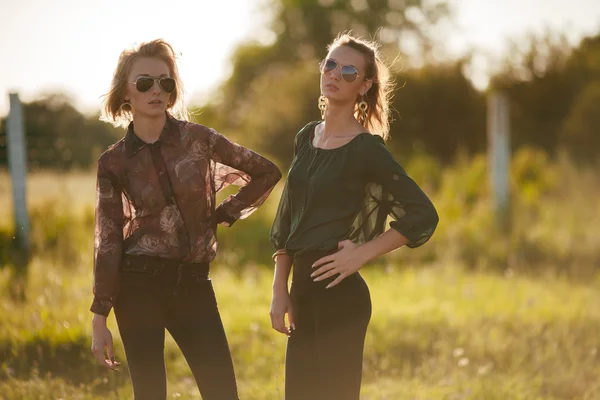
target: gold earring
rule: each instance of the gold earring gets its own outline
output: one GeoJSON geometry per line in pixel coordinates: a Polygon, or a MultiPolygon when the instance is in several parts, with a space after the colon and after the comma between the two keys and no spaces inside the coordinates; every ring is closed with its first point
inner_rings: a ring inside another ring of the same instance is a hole
{"type": "Polygon", "coordinates": [[[361,96],[361,100],[358,105],[359,111],[360,112],[359,117],[359,122],[362,124],[366,123],[367,117],[368,103],[364,100],[364,96],[361,96]]]}
{"type": "Polygon", "coordinates": [[[132,106],[128,99],[125,99],[123,103],[120,106],[120,110],[123,112],[131,112],[132,108],[132,106]],[[127,108],[124,108],[125,107],[127,108]]]}
{"type": "Polygon", "coordinates": [[[324,121],[325,117],[325,113],[327,106],[327,102],[325,97],[321,94],[318,100],[318,107],[321,113],[321,117],[324,121]]]}

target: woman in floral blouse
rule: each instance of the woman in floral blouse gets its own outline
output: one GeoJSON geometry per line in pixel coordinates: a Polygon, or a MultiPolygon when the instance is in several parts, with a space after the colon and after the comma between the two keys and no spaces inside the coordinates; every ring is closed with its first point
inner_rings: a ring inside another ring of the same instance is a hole
{"type": "Polygon", "coordinates": [[[429,199],[392,156],[384,143],[389,131],[388,117],[390,92],[389,71],[380,58],[375,44],[347,35],[340,35],[329,47],[327,58],[320,65],[322,94],[319,104],[324,120],[309,123],[296,135],[294,156],[271,234],[276,262],[271,309],[271,320],[274,329],[289,335],[286,357],[286,400],[358,400],[361,386],[363,347],[371,310],[369,289],[357,270],[374,258],[405,245],[412,248],[423,245],[432,235],[438,223],[438,214],[429,199]],[[293,264],[292,291],[288,294],[288,278],[293,264]],[[387,216],[392,216],[391,229],[384,232],[387,216]],[[286,327],[284,319],[287,313],[290,326],[286,327]]]}
{"type": "Polygon", "coordinates": [[[230,141],[213,129],[187,121],[182,102],[182,89],[173,50],[169,44],[160,39],[123,52],[119,59],[110,90],[105,99],[104,120],[128,128],[125,137],[110,147],[98,160],[94,266],[93,335],[92,352],[101,364],[116,370],[111,333],[107,328],[106,319],[113,307],[126,354],[135,399],[166,399],[166,378],[164,360],[165,327],[170,332],[185,356],[204,399],[226,400],[238,398],[232,361],[209,275],[209,263],[214,259],[217,249],[216,224],[230,226],[237,220],[248,216],[262,204],[281,177],[280,171],[273,163],[256,153],[230,141]],[[215,194],[230,183],[242,187],[216,207],[215,194]]]}

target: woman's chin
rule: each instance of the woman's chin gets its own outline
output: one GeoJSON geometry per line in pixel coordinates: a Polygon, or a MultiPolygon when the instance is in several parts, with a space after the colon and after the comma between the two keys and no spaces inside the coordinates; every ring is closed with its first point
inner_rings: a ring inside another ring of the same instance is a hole
{"type": "Polygon", "coordinates": [[[324,88],[322,91],[323,96],[329,100],[334,99],[335,99],[339,96],[338,93],[327,88],[324,88]]]}
{"type": "Polygon", "coordinates": [[[353,99],[347,96],[341,95],[338,93],[326,94],[328,93],[323,93],[328,102],[338,104],[352,103],[353,99]]]}
{"type": "Polygon", "coordinates": [[[163,107],[157,108],[159,107],[148,107],[150,108],[145,108],[142,110],[137,110],[142,112],[140,113],[148,117],[156,117],[160,116],[166,112],[165,108],[163,107]]]}

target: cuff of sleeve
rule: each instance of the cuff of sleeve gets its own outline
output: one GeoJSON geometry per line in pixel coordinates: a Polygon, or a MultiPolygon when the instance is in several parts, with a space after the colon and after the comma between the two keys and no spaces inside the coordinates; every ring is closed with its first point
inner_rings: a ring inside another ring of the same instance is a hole
{"type": "Polygon", "coordinates": [[[218,206],[215,211],[216,223],[219,224],[223,224],[224,226],[228,226],[228,227],[234,224],[237,219],[233,217],[226,213],[222,206],[218,206]]]}
{"type": "Polygon", "coordinates": [[[102,315],[106,317],[108,317],[108,316],[113,305],[111,300],[102,299],[94,298],[90,311],[96,314],[102,315]]]}
{"type": "Polygon", "coordinates": [[[408,243],[405,245],[409,248],[416,248],[422,245],[426,242],[428,238],[423,238],[421,231],[417,226],[404,226],[396,221],[392,221],[389,226],[394,229],[408,239],[408,243]]]}

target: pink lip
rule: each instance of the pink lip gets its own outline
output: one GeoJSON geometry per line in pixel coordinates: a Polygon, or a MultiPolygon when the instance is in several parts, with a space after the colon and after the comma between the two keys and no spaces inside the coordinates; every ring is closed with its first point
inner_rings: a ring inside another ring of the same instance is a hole
{"type": "Polygon", "coordinates": [[[329,83],[331,84],[328,84],[327,83],[326,88],[332,89],[339,90],[339,89],[336,85],[329,83]]]}
{"type": "Polygon", "coordinates": [[[148,104],[153,105],[159,105],[163,104],[163,102],[159,100],[155,100],[153,101],[148,103],[148,104]]]}

